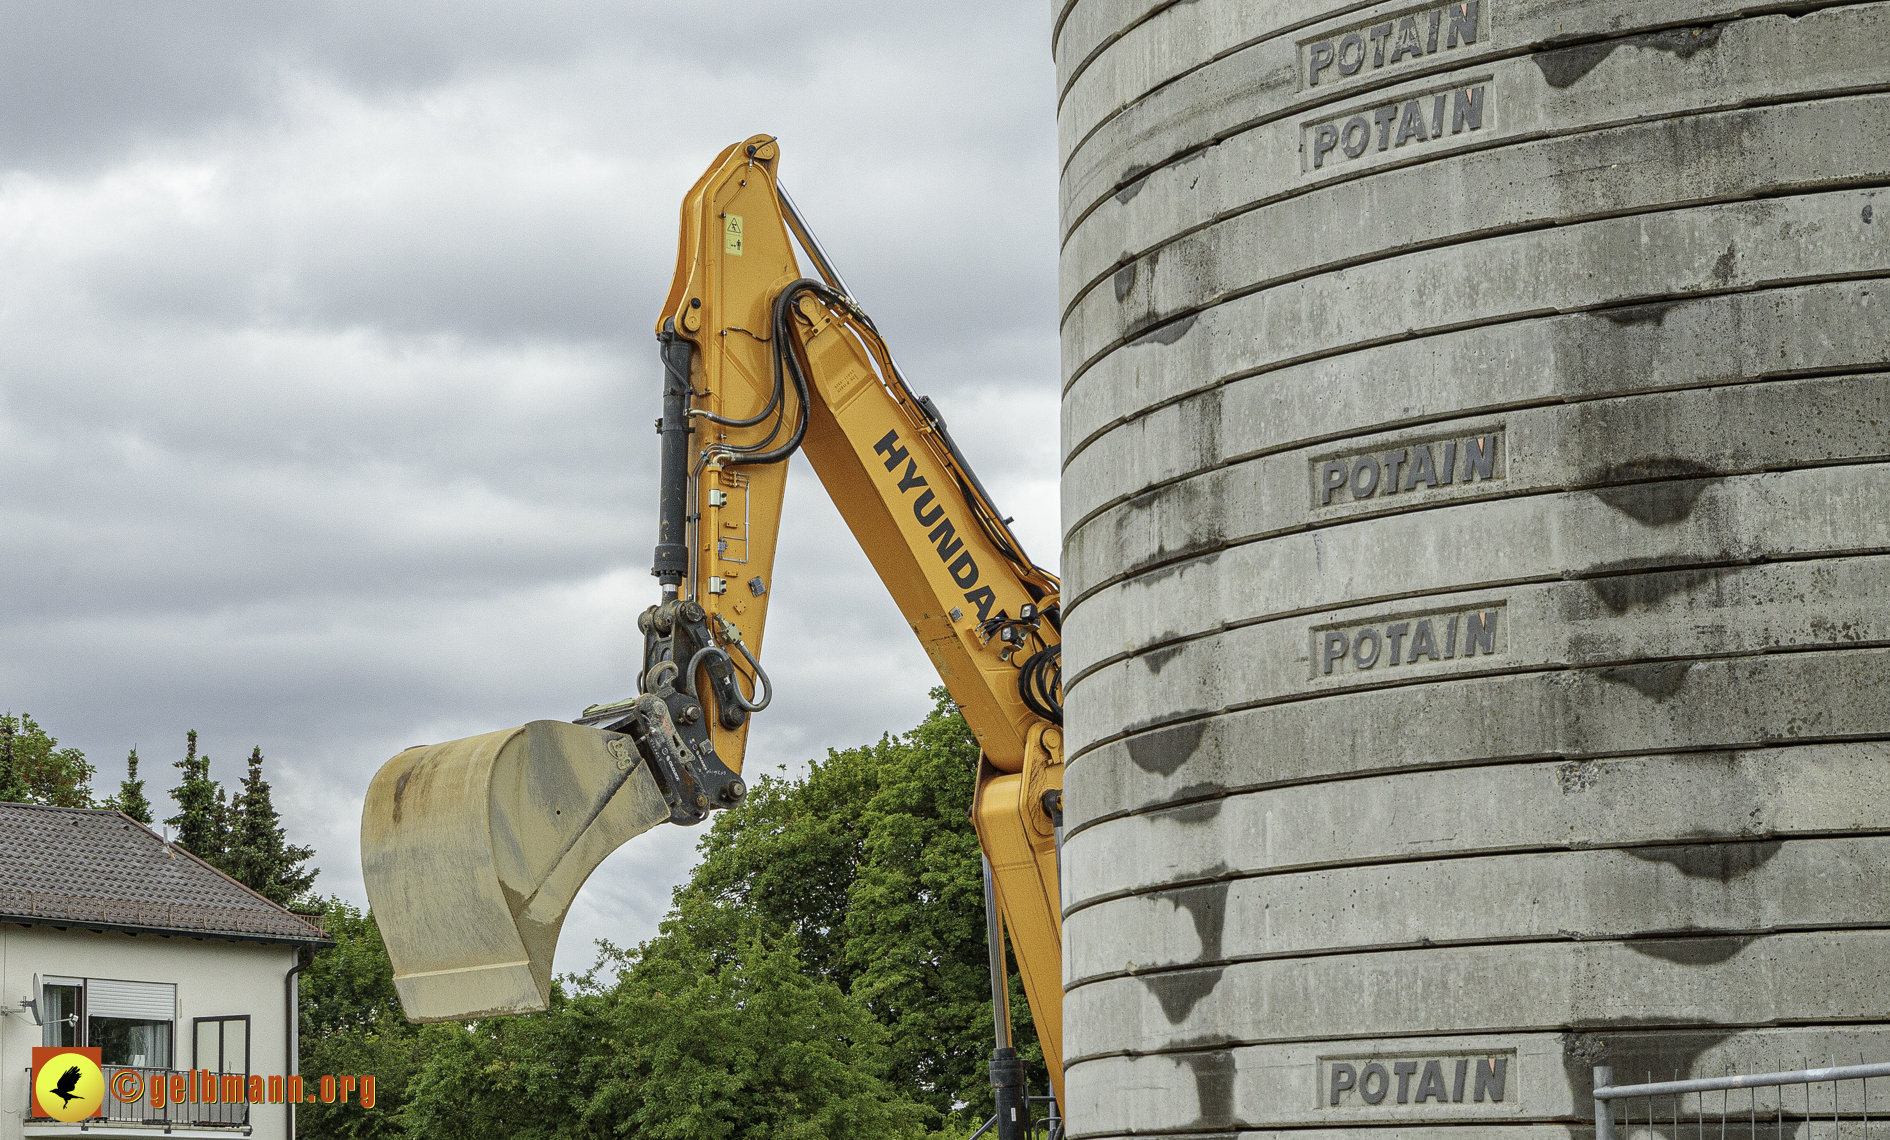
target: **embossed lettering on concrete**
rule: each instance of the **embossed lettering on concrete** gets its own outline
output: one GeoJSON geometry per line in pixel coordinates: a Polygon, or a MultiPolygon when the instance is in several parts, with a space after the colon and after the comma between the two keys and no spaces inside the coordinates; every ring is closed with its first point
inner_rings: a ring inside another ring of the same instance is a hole
{"type": "Polygon", "coordinates": [[[1318,170],[1381,152],[1416,146],[1489,128],[1495,123],[1488,93],[1491,86],[1488,75],[1448,88],[1403,97],[1379,105],[1354,108],[1301,125],[1300,151],[1303,170],[1318,170]]]}
{"type": "Polygon", "coordinates": [[[1310,461],[1314,508],[1389,496],[1427,492],[1454,485],[1507,478],[1505,432],[1499,427],[1471,435],[1416,441],[1369,452],[1319,456],[1310,461]]]}
{"type": "Polygon", "coordinates": [[[1299,44],[1301,90],[1334,83],[1389,67],[1394,68],[1487,39],[1489,0],[1462,0],[1456,3],[1425,6],[1328,31],[1299,44]]]}
{"type": "Polygon", "coordinates": [[[1325,1109],[1395,1109],[1402,1106],[1408,1114],[1439,1105],[1516,1105],[1513,1090],[1518,1086],[1515,1050],[1467,1054],[1427,1054],[1338,1056],[1317,1059],[1320,1106],[1325,1109]]]}
{"type": "Polygon", "coordinates": [[[1496,601],[1455,609],[1400,615],[1366,624],[1317,627],[1311,631],[1311,657],[1314,676],[1330,676],[1440,663],[1461,658],[1502,655],[1507,652],[1506,601],[1496,601]]]}

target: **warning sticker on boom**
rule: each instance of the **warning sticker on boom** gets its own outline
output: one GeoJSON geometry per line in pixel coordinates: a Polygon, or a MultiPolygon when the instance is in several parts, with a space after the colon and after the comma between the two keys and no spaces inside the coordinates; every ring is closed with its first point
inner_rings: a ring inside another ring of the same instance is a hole
{"type": "Polygon", "coordinates": [[[724,250],[726,254],[737,256],[743,256],[743,219],[740,215],[725,214],[725,237],[724,250]]]}

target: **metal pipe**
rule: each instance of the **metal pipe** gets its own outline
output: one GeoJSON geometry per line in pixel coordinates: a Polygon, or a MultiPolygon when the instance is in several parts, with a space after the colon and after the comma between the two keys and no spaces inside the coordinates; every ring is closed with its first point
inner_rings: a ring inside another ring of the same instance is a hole
{"type": "Polygon", "coordinates": [[[676,334],[673,323],[668,321],[658,338],[663,366],[663,415],[657,426],[661,441],[658,535],[652,574],[660,580],[664,601],[674,600],[689,571],[689,552],[687,532],[689,456],[688,452],[691,344],[676,334]]]}
{"type": "Polygon", "coordinates": [[[1819,1083],[1890,1076],[1890,1062],[1870,1065],[1845,1066],[1751,1075],[1740,1075],[1621,1086],[1601,1085],[1601,1066],[1596,1069],[1597,1086],[1593,1093],[1597,1100],[1666,1096],[1744,1088],[1770,1087],[1795,1084],[1819,1083]]]}
{"type": "Polygon", "coordinates": [[[990,981],[993,1007],[995,1045],[999,1050],[1012,1048],[1010,1028],[1006,958],[1004,950],[1000,916],[995,898],[992,866],[987,859],[982,859],[984,898],[987,915],[987,937],[990,981]]]}
{"type": "MultiPolygon", "coordinates": [[[[287,1014],[286,1041],[287,1045],[286,1070],[285,1077],[299,1074],[299,980],[297,975],[313,963],[313,951],[305,946],[297,949],[296,963],[285,975],[287,1014]]],[[[287,1111],[287,1140],[294,1140],[296,1133],[296,1105],[292,1102],[285,1104],[287,1111]]]]}
{"type": "Polygon", "coordinates": [[[1595,1120],[1595,1140],[1615,1140],[1615,1133],[1612,1106],[1610,1102],[1598,1094],[1612,1083],[1612,1066],[1596,1066],[1593,1070],[1593,1082],[1596,1093],[1594,1100],[1595,1120]]]}
{"type": "MultiPolygon", "coordinates": [[[[776,187],[779,200],[791,230],[828,284],[840,292],[858,312],[857,302],[827,253],[791,198],[784,184],[777,182],[776,187]]],[[[1006,519],[947,431],[942,417],[929,397],[912,397],[937,431],[944,445],[992,515],[992,520],[1019,556],[1024,557],[1021,545],[1010,530],[1006,519]]],[[[890,348],[881,339],[880,344],[894,381],[911,397],[912,389],[890,348]]]]}
{"type": "Polygon", "coordinates": [[[995,895],[993,870],[987,857],[982,860],[987,921],[995,1046],[989,1070],[994,1097],[996,1134],[998,1140],[1023,1140],[1029,1128],[1029,1108],[1024,1076],[1024,1065],[1012,1046],[1007,972],[1001,918],[995,895]]]}
{"type": "Polygon", "coordinates": [[[783,211],[797,239],[808,254],[827,283],[851,300],[852,294],[819,241],[792,200],[784,184],[777,182],[776,188],[783,211]]]}

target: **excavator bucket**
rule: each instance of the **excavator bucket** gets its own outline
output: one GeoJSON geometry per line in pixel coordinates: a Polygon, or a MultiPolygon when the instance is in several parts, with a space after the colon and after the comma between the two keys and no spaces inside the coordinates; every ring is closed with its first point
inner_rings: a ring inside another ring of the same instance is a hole
{"type": "Polygon", "coordinates": [[[398,993],[409,1020],[438,1021],[543,1010],[549,1002],[553,955],[564,914],[595,867],[624,842],[672,818],[670,807],[629,735],[561,722],[535,721],[520,727],[403,751],[380,768],[368,791],[362,819],[362,861],[368,896],[392,964],[398,993]]]}

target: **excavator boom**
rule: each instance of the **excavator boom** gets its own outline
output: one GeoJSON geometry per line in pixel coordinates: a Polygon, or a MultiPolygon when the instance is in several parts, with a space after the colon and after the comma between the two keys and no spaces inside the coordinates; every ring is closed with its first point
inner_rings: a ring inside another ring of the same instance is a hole
{"type": "Polygon", "coordinates": [[[1059,580],[1030,561],[959,450],[935,405],[911,391],[884,343],[778,181],[779,142],[762,134],[725,149],[684,198],[676,273],[656,326],[664,378],[656,565],[662,599],[638,619],[645,647],[634,696],[587,708],[572,726],[546,722],[400,754],[377,775],[364,814],[362,859],[408,1016],[429,1020],[544,1007],[558,927],[578,885],[614,846],[663,821],[692,824],[741,802],[748,727],[773,698],[761,656],[789,455],[803,451],[957,703],[982,749],[973,819],[988,864],[993,902],[1016,956],[1054,1087],[1061,1098],[1061,957],[1057,854],[1062,777],[1059,580]],[[804,276],[796,247],[814,264],[804,276]]]}

